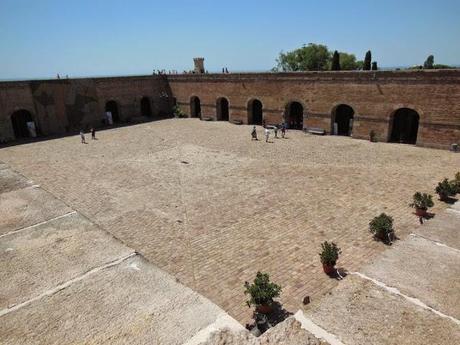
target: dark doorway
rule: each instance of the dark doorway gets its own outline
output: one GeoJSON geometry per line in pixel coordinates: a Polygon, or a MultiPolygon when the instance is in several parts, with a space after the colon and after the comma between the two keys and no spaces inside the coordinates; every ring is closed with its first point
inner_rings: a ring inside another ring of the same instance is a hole
{"type": "Polygon", "coordinates": [[[392,142],[410,144],[416,144],[419,124],[419,114],[415,110],[407,108],[401,108],[394,113],[390,123],[391,132],[389,141],[392,142]]]}
{"type": "Polygon", "coordinates": [[[11,119],[14,133],[16,139],[23,138],[27,138],[31,137],[27,124],[27,122],[32,122],[34,121],[32,116],[30,112],[26,110],[19,110],[15,112],[11,115],[11,119]]]}
{"type": "Polygon", "coordinates": [[[248,124],[259,125],[261,125],[263,120],[263,108],[262,104],[259,100],[255,99],[254,99],[248,102],[248,124]]]}
{"type": "Polygon", "coordinates": [[[150,117],[152,116],[152,112],[150,98],[145,96],[141,100],[141,115],[144,116],[150,117]]]}
{"type": "Polygon", "coordinates": [[[286,122],[287,126],[289,129],[293,129],[302,130],[303,128],[303,106],[298,102],[291,102],[287,105],[286,110],[286,122]]]}
{"type": "Polygon", "coordinates": [[[190,105],[191,115],[192,118],[201,118],[201,105],[199,97],[193,96],[190,101],[190,105]]]}
{"type": "Polygon", "coordinates": [[[227,99],[225,98],[218,98],[216,102],[216,112],[217,120],[220,121],[228,121],[229,119],[229,103],[227,99]]]}
{"type": "Polygon", "coordinates": [[[113,122],[115,123],[120,121],[120,119],[117,102],[113,100],[109,101],[108,101],[105,106],[105,111],[107,112],[111,112],[113,122]]]}
{"type": "Polygon", "coordinates": [[[332,118],[331,125],[332,123],[331,132],[337,135],[346,136],[350,136],[352,133],[352,126],[353,122],[354,112],[353,108],[345,104],[341,104],[336,107],[332,113],[332,118]],[[336,132],[334,132],[334,124],[336,124],[336,132]]]}

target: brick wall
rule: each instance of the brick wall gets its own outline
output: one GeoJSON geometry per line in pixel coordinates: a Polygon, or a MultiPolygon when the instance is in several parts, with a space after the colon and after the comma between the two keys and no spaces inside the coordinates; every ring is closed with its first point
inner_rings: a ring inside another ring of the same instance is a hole
{"type": "Polygon", "coordinates": [[[106,101],[113,100],[117,102],[121,120],[127,122],[140,115],[140,100],[145,96],[150,97],[153,117],[170,115],[174,97],[185,113],[190,114],[190,98],[195,95],[200,99],[202,117],[216,118],[216,100],[224,96],[229,102],[230,120],[248,121],[247,103],[252,99],[259,99],[263,106],[263,115],[266,123],[281,123],[288,102],[296,101],[303,105],[304,113],[304,127],[319,127],[331,132],[331,115],[337,105],[344,104],[353,107],[354,115],[352,136],[356,138],[368,138],[370,130],[374,130],[380,142],[388,140],[392,115],[398,108],[412,108],[421,116],[416,145],[446,148],[453,142],[460,142],[460,70],[434,70],[429,71],[351,71],[329,72],[273,73],[157,75],[149,76],[7,82],[0,82],[0,141],[15,139],[10,118],[14,110],[25,109],[32,113],[43,135],[62,133],[100,124],[104,115],[106,101]]]}

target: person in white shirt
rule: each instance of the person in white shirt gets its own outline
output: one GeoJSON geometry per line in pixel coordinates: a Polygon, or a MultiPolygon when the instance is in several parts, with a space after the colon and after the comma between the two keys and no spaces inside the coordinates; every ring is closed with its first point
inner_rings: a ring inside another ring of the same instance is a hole
{"type": "Polygon", "coordinates": [[[266,142],[270,141],[269,140],[270,132],[268,128],[265,128],[265,134],[266,142]]]}

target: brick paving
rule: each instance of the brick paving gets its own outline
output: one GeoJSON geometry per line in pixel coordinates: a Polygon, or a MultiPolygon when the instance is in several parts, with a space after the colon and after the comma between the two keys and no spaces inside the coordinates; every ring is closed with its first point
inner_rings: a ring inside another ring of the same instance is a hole
{"type": "MultiPolygon", "coordinates": [[[[303,296],[308,295],[315,300],[328,293],[338,282],[322,274],[318,253],[322,240],[334,240],[344,251],[338,265],[350,270],[357,270],[386,248],[380,243],[374,242],[368,232],[368,221],[383,211],[394,217],[398,236],[404,239],[418,222],[408,205],[415,190],[434,194],[433,188],[440,179],[453,176],[460,168],[460,154],[397,144],[375,143],[343,137],[321,137],[288,131],[288,139],[272,139],[272,143],[250,141],[250,126],[237,126],[222,122],[203,122],[196,119],[172,119],[97,132],[98,139],[86,145],[80,144],[78,135],[0,149],[0,159],[78,211],[187,285],[214,301],[241,322],[248,322],[251,312],[245,304],[242,283],[253,278],[257,270],[269,272],[273,280],[283,286],[281,301],[289,311],[294,312],[301,307],[303,296]]],[[[437,201],[433,211],[438,212],[446,207],[437,201]]]]}

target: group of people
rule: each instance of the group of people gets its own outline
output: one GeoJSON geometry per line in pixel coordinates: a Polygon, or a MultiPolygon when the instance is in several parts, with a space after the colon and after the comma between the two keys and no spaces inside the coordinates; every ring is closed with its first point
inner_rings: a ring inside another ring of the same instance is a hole
{"type": "MultiPolygon", "coordinates": [[[[278,130],[281,130],[281,137],[285,139],[286,129],[286,125],[287,124],[283,123],[281,125],[277,125],[271,126],[273,129],[275,138],[279,138],[278,135],[278,130]]],[[[265,142],[269,142],[270,133],[270,129],[264,124],[263,123],[264,130],[265,142]]],[[[252,140],[258,140],[256,126],[253,126],[253,128],[251,134],[252,140]]]]}
{"type": "MultiPolygon", "coordinates": [[[[85,134],[82,128],[80,131],[81,142],[82,144],[86,144],[87,143],[85,138],[85,134]]],[[[96,139],[96,131],[94,127],[92,127],[90,131],[91,133],[91,139],[94,140],[96,139]]]]}

